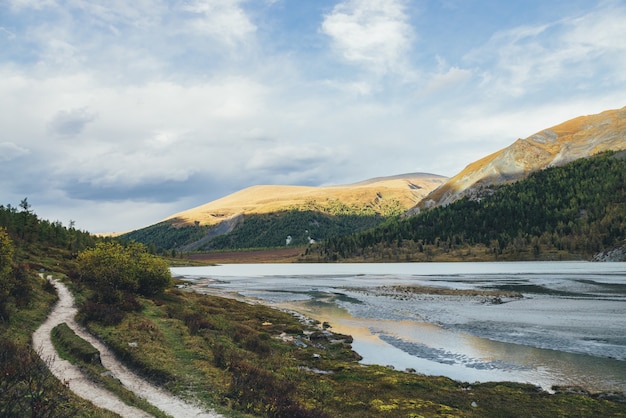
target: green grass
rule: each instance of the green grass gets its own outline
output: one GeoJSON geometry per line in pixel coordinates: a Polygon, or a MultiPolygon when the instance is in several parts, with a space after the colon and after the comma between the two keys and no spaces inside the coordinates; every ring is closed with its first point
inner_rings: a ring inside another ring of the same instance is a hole
{"type": "Polygon", "coordinates": [[[57,298],[53,288],[33,273],[28,278],[32,283],[33,293],[28,304],[14,311],[8,321],[0,321],[0,393],[0,416],[23,417],[37,416],[58,417],[68,417],[112,418],[118,415],[99,408],[75,395],[52,375],[45,364],[31,347],[31,335],[45,319],[57,298]]]}
{"type": "Polygon", "coordinates": [[[77,335],[63,322],[52,330],[52,341],[59,356],[73,364],[79,366],[86,375],[93,381],[102,384],[104,388],[115,394],[125,403],[143,410],[158,418],[166,418],[170,417],[146,401],[138,397],[132,392],[124,388],[121,382],[107,373],[107,369],[103,367],[99,359],[99,351],[86,341],[81,338],[77,335]]]}

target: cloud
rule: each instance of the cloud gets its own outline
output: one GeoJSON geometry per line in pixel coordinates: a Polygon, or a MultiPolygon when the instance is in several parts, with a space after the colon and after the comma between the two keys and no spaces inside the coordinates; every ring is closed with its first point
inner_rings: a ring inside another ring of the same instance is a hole
{"type": "Polygon", "coordinates": [[[333,47],[342,58],[348,62],[359,65],[369,70],[380,73],[404,71],[406,55],[415,36],[405,11],[405,2],[401,0],[380,1],[376,0],[347,0],[336,5],[331,13],[325,16],[320,30],[331,38],[333,47]]]}
{"type": "Polygon", "coordinates": [[[167,16],[170,7],[167,1],[161,0],[135,0],[131,2],[123,0],[109,0],[105,2],[96,2],[89,0],[74,0],[72,4],[75,13],[80,13],[81,20],[87,19],[87,21],[81,23],[99,27],[108,31],[115,35],[120,35],[121,30],[127,27],[143,30],[156,27],[163,23],[163,17],[167,16]]]}
{"type": "Polygon", "coordinates": [[[619,3],[607,3],[610,7],[605,7],[579,17],[568,17],[559,21],[530,26],[522,26],[496,33],[487,44],[468,54],[466,59],[474,64],[478,63],[483,69],[483,87],[487,88],[494,94],[504,94],[515,97],[538,93],[548,84],[559,85],[572,89],[583,89],[591,85],[598,89],[598,79],[606,79],[610,83],[616,80],[626,80],[626,27],[623,23],[626,19],[626,7],[612,6],[619,3]]]}
{"type": "Polygon", "coordinates": [[[53,133],[60,136],[73,137],[78,135],[83,132],[87,124],[95,120],[97,116],[87,108],[81,108],[59,111],[52,119],[49,123],[49,130],[53,133]]]}
{"type": "Polygon", "coordinates": [[[28,154],[31,152],[27,149],[19,146],[11,142],[2,142],[0,145],[0,161],[7,162],[28,154]]]}
{"type": "Polygon", "coordinates": [[[248,162],[246,169],[255,170],[272,173],[290,174],[294,172],[299,172],[308,170],[312,167],[328,164],[336,158],[333,152],[329,147],[312,145],[301,146],[287,145],[279,145],[269,149],[265,148],[257,149],[248,162]]]}
{"type": "Polygon", "coordinates": [[[473,74],[471,70],[459,68],[460,67],[451,67],[445,72],[441,72],[437,73],[432,76],[423,90],[419,92],[419,96],[427,96],[450,88],[463,83],[472,78],[473,74]]]}
{"type": "Polygon", "coordinates": [[[24,9],[30,9],[41,10],[49,7],[53,7],[57,5],[56,0],[8,0],[10,7],[14,10],[18,11],[24,9]]]}
{"type": "Polygon", "coordinates": [[[335,0],[331,2],[267,0],[113,0],[102,2],[86,0],[12,0],[7,14],[0,13],[0,25],[15,36],[11,41],[0,28],[0,80],[0,192],[12,204],[28,195],[43,217],[70,217],[95,232],[144,226],[167,216],[255,184],[339,184],[403,172],[422,171],[453,175],[470,161],[509,144],[517,138],[578,115],[623,106],[623,81],[626,74],[623,27],[626,16],[620,2],[602,2],[571,17],[573,7],[561,0],[558,22],[541,14],[542,8],[528,10],[538,18],[509,19],[511,7],[501,4],[496,18],[477,8],[468,16],[467,6],[441,14],[441,7],[426,7],[416,16],[413,0],[335,0]],[[477,18],[487,22],[481,34],[475,35],[477,18]],[[454,32],[440,22],[455,21],[454,32]]]}
{"type": "Polygon", "coordinates": [[[9,40],[13,40],[16,39],[16,34],[11,31],[7,29],[4,27],[0,26],[0,35],[1,35],[9,40]]]}
{"type": "Polygon", "coordinates": [[[256,32],[256,27],[249,18],[245,11],[240,6],[241,0],[193,0],[184,5],[182,9],[191,12],[194,16],[190,22],[190,28],[198,34],[208,36],[232,46],[244,41],[256,32]]]}

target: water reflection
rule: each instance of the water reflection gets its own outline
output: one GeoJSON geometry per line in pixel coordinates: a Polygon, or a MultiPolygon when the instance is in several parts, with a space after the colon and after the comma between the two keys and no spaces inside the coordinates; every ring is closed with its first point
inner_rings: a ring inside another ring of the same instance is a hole
{"type": "Polygon", "coordinates": [[[317,320],[331,324],[333,331],[354,336],[353,348],[363,357],[362,363],[388,365],[400,370],[413,369],[423,374],[448,376],[456,380],[469,382],[484,381],[512,381],[534,384],[548,390],[554,385],[580,386],[598,391],[625,391],[626,373],[623,362],[595,357],[534,348],[524,345],[504,343],[445,329],[434,324],[406,320],[398,321],[354,317],[345,309],[328,302],[328,294],[324,303],[314,299],[300,302],[279,303],[275,306],[299,312],[317,320]]]}
{"type": "Polygon", "coordinates": [[[626,299],[626,265],[578,263],[473,263],[464,265],[345,265],[285,266],[223,266],[201,270],[172,269],[197,283],[199,291],[218,293],[231,292],[230,296],[253,298],[274,306],[294,310],[320,321],[331,323],[333,331],[354,336],[353,348],[363,357],[363,363],[390,365],[400,370],[414,369],[420,373],[447,376],[460,381],[514,381],[534,384],[548,389],[553,385],[575,385],[594,391],[626,391],[626,299]],[[463,295],[442,296],[435,294],[397,294],[379,290],[391,286],[416,286],[458,289],[493,289],[522,291],[524,298],[493,304],[484,299],[463,295]]]}

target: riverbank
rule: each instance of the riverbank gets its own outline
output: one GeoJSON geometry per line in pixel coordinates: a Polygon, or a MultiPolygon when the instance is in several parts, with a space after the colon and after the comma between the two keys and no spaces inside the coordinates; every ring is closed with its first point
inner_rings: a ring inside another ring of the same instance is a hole
{"type": "Polygon", "coordinates": [[[461,263],[238,265],[172,269],[176,274],[185,276],[195,291],[217,295],[226,295],[297,311],[331,325],[333,330],[354,336],[353,347],[368,364],[391,365],[400,370],[411,368],[430,375],[445,375],[461,381],[508,381],[529,382],[548,390],[555,386],[582,386],[593,392],[626,391],[626,342],[622,333],[626,324],[622,313],[626,302],[624,265],[575,262],[545,263],[461,263]]]}
{"type": "Polygon", "coordinates": [[[564,416],[625,416],[623,404],[567,390],[550,395],[533,385],[510,383],[473,384],[435,376],[424,376],[413,371],[408,373],[381,366],[358,364],[359,357],[352,349],[350,337],[331,332],[323,326],[262,305],[246,303],[220,297],[200,295],[173,288],[155,299],[140,299],[141,312],[131,312],[119,325],[111,326],[89,323],[90,331],[100,336],[118,357],[163,388],[178,394],[221,405],[233,411],[232,417],[269,416],[329,417],[432,416],[449,415],[462,417],[531,416],[541,417],[564,416]]]}

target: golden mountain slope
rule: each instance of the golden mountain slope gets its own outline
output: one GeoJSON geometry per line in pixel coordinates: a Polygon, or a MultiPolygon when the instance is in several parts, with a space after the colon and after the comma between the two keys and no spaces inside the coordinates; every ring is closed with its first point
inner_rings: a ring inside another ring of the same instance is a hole
{"type": "Polygon", "coordinates": [[[472,195],[482,186],[504,183],[520,179],[532,172],[551,166],[559,165],[609,150],[626,150],[626,107],[615,110],[610,110],[594,115],[578,117],[537,133],[525,139],[519,139],[510,146],[472,163],[433,192],[418,205],[422,208],[448,204],[467,195],[472,195]]]}
{"type": "Polygon", "coordinates": [[[415,205],[429,193],[446,181],[446,177],[430,174],[414,173],[390,177],[377,178],[354,184],[348,185],[322,187],[267,185],[260,185],[247,188],[222,198],[171,216],[165,220],[171,222],[175,225],[187,225],[197,222],[201,225],[214,225],[243,215],[268,213],[295,208],[305,209],[313,203],[320,206],[330,206],[334,202],[338,201],[348,206],[358,205],[363,206],[379,204],[383,201],[398,201],[403,208],[407,210],[415,205]]]}

